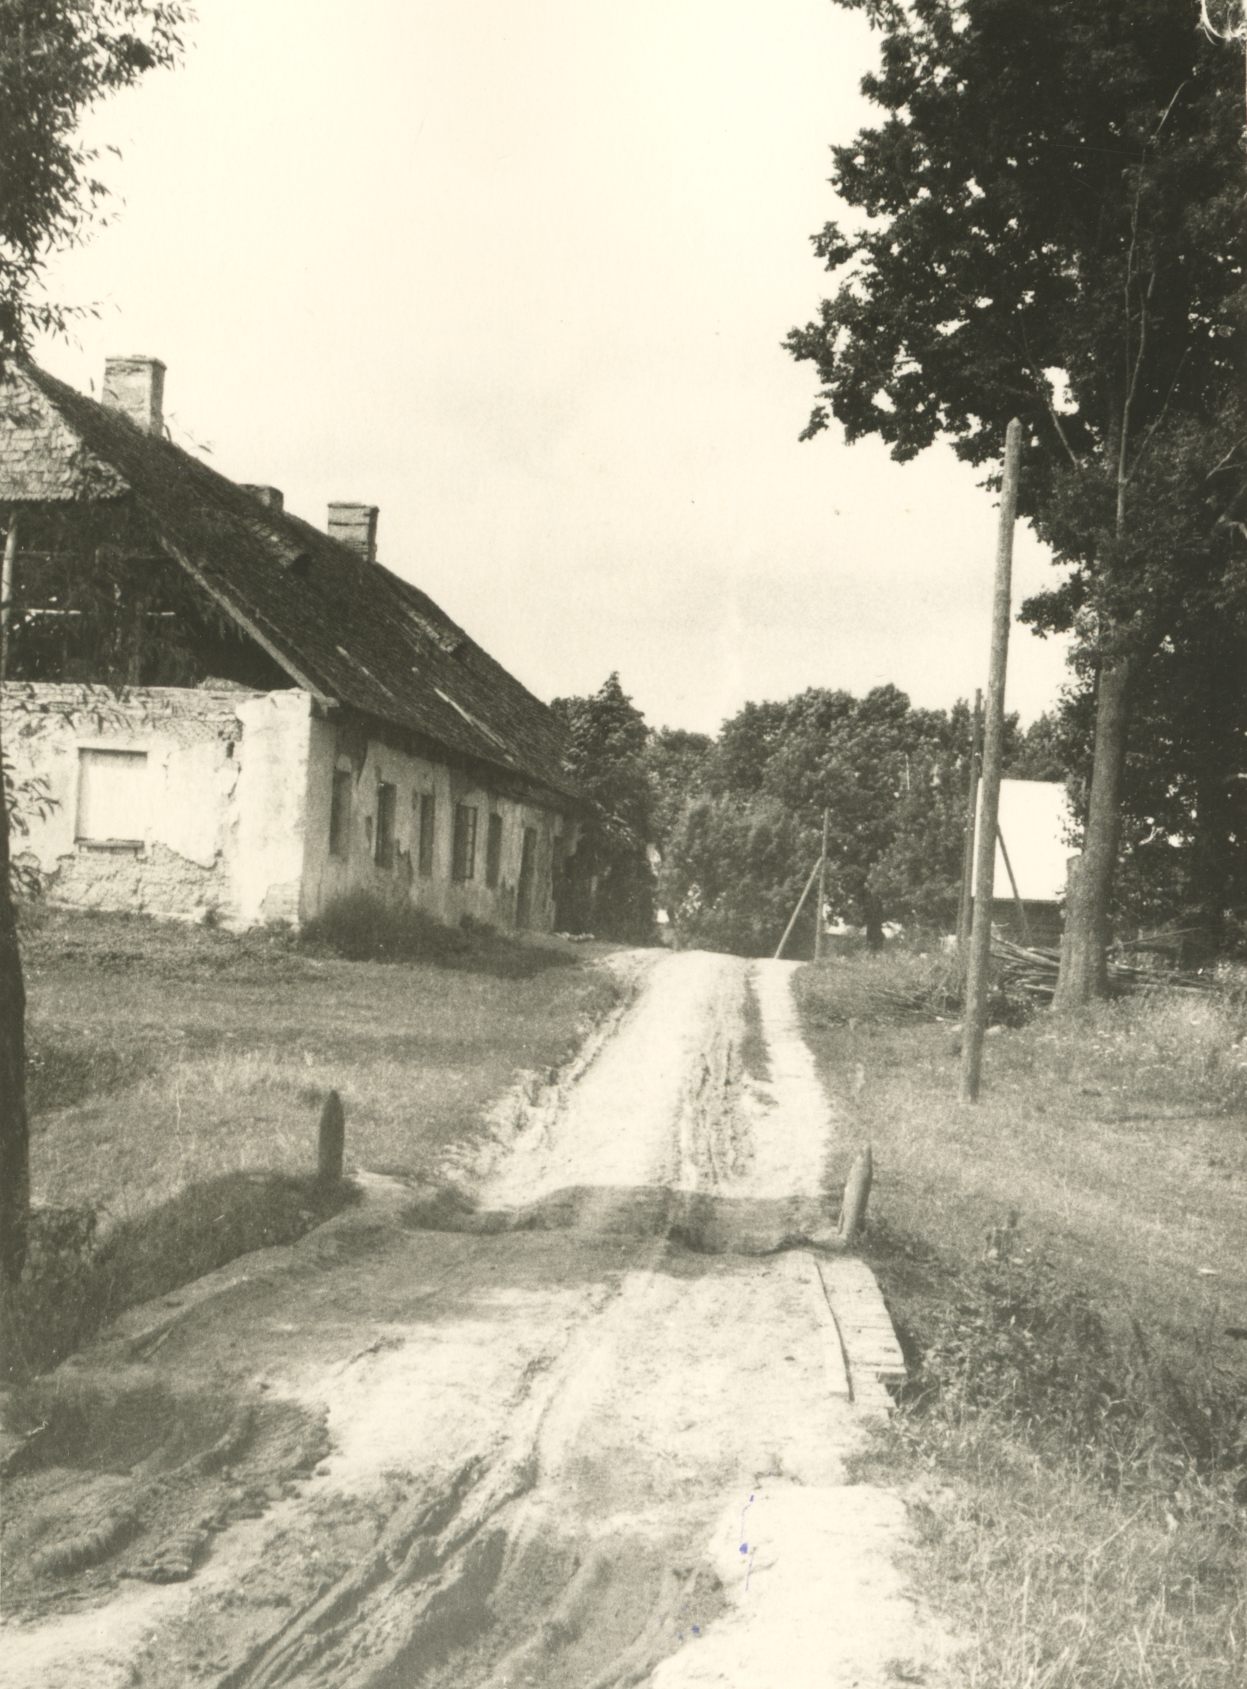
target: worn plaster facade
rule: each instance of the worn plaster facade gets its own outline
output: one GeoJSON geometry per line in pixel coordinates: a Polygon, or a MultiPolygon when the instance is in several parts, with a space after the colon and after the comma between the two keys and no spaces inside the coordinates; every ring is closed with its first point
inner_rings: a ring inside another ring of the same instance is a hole
{"type": "Polygon", "coordinates": [[[135,911],[188,920],[212,918],[234,928],[272,922],[299,924],[321,912],[334,897],[359,889],[396,903],[409,903],[448,923],[466,916],[504,927],[548,930],[554,923],[554,881],[564,853],[574,846],[574,825],[547,808],[490,789],[463,771],[376,735],[341,711],[325,711],[301,690],[138,688],[123,691],[45,684],[6,687],[3,735],[19,785],[28,785],[16,853],[37,870],[49,901],[77,907],[135,911]]]}
{"type": "Polygon", "coordinates": [[[277,490],[231,482],[166,438],[162,420],[164,366],[154,358],[109,359],[99,403],[25,363],[0,382],[0,515],[5,535],[0,583],[0,655],[6,746],[19,782],[41,781],[46,804],[28,801],[19,849],[55,902],[192,919],[211,916],[231,926],[308,921],[340,895],[363,890],[388,902],[414,904],[447,923],[469,917],[505,928],[551,929],[565,861],[574,852],[585,802],[568,775],[560,721],[415,585],[378,562],[375,506],[331,503],[325,533],[287,512],[277,490]]]}
{"type": "Polygon", "coordinates": [[[134,911],[185,919],[217,918],[232,926],[300,919],[311,699],[295,690],[261,693],[208,689],[148,688],[116,693],[73,685],[40,684],[5,687],[3,738],[18,786],[23,831],[14,839],[15,855],[36,868],[49,901],[78,907],[134,911]]]}

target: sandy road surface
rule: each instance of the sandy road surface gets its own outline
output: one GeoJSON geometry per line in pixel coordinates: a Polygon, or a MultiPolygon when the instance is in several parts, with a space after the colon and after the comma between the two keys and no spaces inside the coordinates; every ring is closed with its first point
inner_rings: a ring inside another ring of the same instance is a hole
{"type": "Polygon", "coordinates": [[[859,1266],[830,1252],[837,1189],[849,1151],[796,1030],[787,966],[691,954],[634,959],[644,978],[632,1007],[571,1079],[534,1098],[468,1189],[415,1193],[395,1180],[365,1179],[365,1202],[292,1247],[249,1257],[165,1303],[138,1310],[61,1374],[60,1404],[12,1485],[7,1537],[5,1675],[8,1685],[323,1685],[327,1689],[748,1685],[819,1689],[935,1680],[941,1644],[907,1599],[896,1565],[906,1521],[894,1495],[846,1481],[845,1464],[880,1401],[873,1287],[859,1266]],[[760,1003],[769,1072],[742,1070],[745,992],[760,1003]]]}

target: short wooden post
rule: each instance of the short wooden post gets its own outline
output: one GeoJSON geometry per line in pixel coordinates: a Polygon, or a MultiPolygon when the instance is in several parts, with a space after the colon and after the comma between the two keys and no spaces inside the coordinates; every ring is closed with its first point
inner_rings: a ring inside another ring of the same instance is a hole
{"type": "Polygon", "coordinates": [[[863,1226],[873,1178],[873,1160],[871,1147],[867,1145],[857,1156],[851,1166],[844,1188],[838,1231],[839,1238],[846,1243],[853,1241],[863,1226]]]}
{"type": "Polygon", "coordinates": [[[318,1138],[318,1182],[325,1186],[337,1183],[342,1178],[345,1134],[345,1118],[343,1106],[338,1092],[332,1088],[326,1097],[320,1116],[318,1138]]]}

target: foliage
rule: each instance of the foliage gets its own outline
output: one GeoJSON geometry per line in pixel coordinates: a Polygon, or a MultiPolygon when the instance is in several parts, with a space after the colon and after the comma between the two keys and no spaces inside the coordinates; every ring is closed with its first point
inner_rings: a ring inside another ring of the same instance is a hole
{"type": "Polygon", "coordinates": [[[822,387],[806,435],[839,421],[849,440],[877,433],[903,461],[943,436],[972,464],[992,462],[1010,416],[1020,416],[1027,441],[1019,506],[1071,571],[1062,585],[1032,601],[1028,614],[1040,627],[1072,629],[1097,687],[1096,740],[1085,849],[1087,873],[1069,914],[1074,999],[1093,983],[1089,959],[1101,943],[1117,845],[1118,785],[1132,683],[1166,636],[1199,637],[1185,615],[1193,594],[1226,605],[1244,590],[1231,527],[1220,521],[1240,495],[1246,466],[1238,361],[1242,298],[1241,259],[1221,232],[1235,224],[1241,190],[1240,107],[1234,58],[1198,32],[1187,0],[1105,0],[1090,9],[1076,0],[872,0],[864,7],[881,36],[881,69],[862,84],[883,120],[833,151],[838,196],[862,215],[843,227],[829,222],[814,244],[840,285],[813,321],[789,334],[789,351],[816,366],[822,387]]]}
{"type": "MultiPolygon", "coordinates": [[[[42,279],[50,255],[84,237],[108,190],[94,174],[95,156],[78,138],[79,123],[88,109],[107,93],[132,85],[148,69],[171,65],[182,51],[179,30],[187,12],[177,0],[0,0],[0,313],[0,379],[13,357],[25,351],[33,332],[65,329],[72,312],[42,292],[42,279]]],[[[7,790],[0,788],[0,1276],[12,1284],[20,1275],[25,1254],[29,1193],[29,1151],[24,1069],[25,994],[13,907],[7,790]]]]}
{"type": "MultiPolygon", "coordinates": [[[[702,794],[688,802],[669,838],[659,886],[681,945],[753,955],[771,955],[800,894],[808,866],[806,829],[776,800],[764,797],[713,796],[702,794]]],[[[808,947],[814,914],[807,908],[805,924],[794,940],[794,949],[808,947]]]]}
{"type": "Polygon", "coordinates": [[[644,763],[650,785],[651,840],[661,851],[665,849],[685,805],[703,786],[705,774],[714,741],[707,734],[664,727],[650,732],[644,752],[644,763]]]}
{"type": "Polygon", "coordinates": [[[646,764],[647,730],[643,716],[623,690],[617,673],[612,673],[594,695],[553,699],[550,707],[563,724],[567,737],[566,770],[589,799],[593,809],[560,891],[560,925],[628,942],[651,942],[654,931],[654,877],[646,854],[652,831],[652,798],[646,764]]]}
{"type": "MultiPolygon", "coordinates": [[[[881,685],[859,700],[847,692],[813,688],[783,703],[749,704],[724,725],[712,750],[699,765],[700,793],[692,796],[671,835],[662,884],[682,939],[760,954],[772,951],[820,852],[823,810],[828,814],[827,900],[832,912],[867,927],[871,942],[881,943],[884,921],[948,930],[956,914],[971,733],[969,711],[963,702],[948,712],[916,710],[898,688],[881,685]]],[[[1016,741],[1016,719],[1009,720],[1008,749],[1016,741]]]]}
{"type": "Polygon", "coordinates": [[[151,69],[171,66],[182,53],[181,30],[190,12],[179,0],[4,0],[0,7],[0,175],[5,187],[0,199],[0,371],[14,354],[24,349],[33,333],[64,330],[73,312],[45,295],[42,285],[48,259],[55,251],[83,241],[109,192],[97,174],[99,157],[78,138],[81,121],[88,109],[112,92],[132,85],[151,69]]]}
{"type": "Polygon", "coordinates": [[[299,935],[299,948],[312,953],[326,951],[352,961],[419,962],[441,967],[492,973],[506,978],[527,978],[547,968],[571,965],[573,960],[562,951],[518,941],[468,917],[454,928],[409,903],[396,903],[361,889],[334,897],[320,914],[305,924],[299,935]]]}

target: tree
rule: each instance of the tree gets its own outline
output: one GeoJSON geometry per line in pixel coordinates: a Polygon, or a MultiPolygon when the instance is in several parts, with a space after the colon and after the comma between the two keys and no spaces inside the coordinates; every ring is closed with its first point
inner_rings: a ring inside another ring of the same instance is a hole
{"type": "MultiPolygon", "coordinates": [[[[108,191],[94,174],[96,156],[77,139],[82,117],[104,94],[133,84],[146,70],[174,63],[181,51],[180,29],[187,14],[184,5],[156,0],[0,0],[0,325],[0,379],[13,359],[25,353],[35,332],[63,330],[75,312],[43,288],[47,264],[53,254],[85,237],[108,191]]],[[[25,1257],[29,1196],[28,1128],[25,1095],[24,986],[11,881],[8,789],[0,783],[0,1276],[11,1283],[20,1276],[25,1257]]]]}
{"type": "Polygon", "coordinates": [[[685,806],[702,789],[713,743],[709,735],[697,732],[664,727],[649,733],[643,759],[650,785],[652,841],[660,851],[664,850],[685,806]]]}
{"type": "Polygon", "coordinates": [[[1225,232],[1235,226],[1242,183],[1234,63],[1195,29],[1185,0],[840,0],[864,8],[881,37],[882,69],[862,84],[884,119],[834,151],[834,188],[864,216],[847,230],[828,223],[814,247],[841,285],[812,322],[788,335],[790,353],[815,364],[822,386],[805,437],[838,420],[850,441],[873,432],[903,461],[942,437],[969,463],[991,464],[1013,414],[1028,432],[1020,508],[1071,571],[1068,582],[1030,607],[1040,625],[1073,627],[1095,682],[1095,746],[1081,868],[1071,884],[1059,998],[1070,1006],[1101,986],[1132,689],[1192,592],[1231,580],[1231,533],[1217,526],[1218,468],[1241,475],[1236,358],[1242,298],[1242,262],[1225,232]]]}
{"type": "Polygon", "coordinates": [[[654,932],[654,879],[647,852],[652,830],[650,785],[645,763],[648,732],[643,716],[623,691],[618,674],[613,672],[594,695],[553,699],[551,708],[566,728],[568,747],[566,767],[593,806],[563,885],[561,917],[571,927],[630,942],[650,942],[654,932]]]}
{"type": "Polygon", "coordinates": [[[910,926],[949,927],[956,914],[970,742],[969,711],[963,702],[951,712],[914,710],[905,694],[888,684],[858,699],[847,692],[813,688],[783,703],[749,704],[725,724],[702,770],[703,792],[693,797],[673,831],[664,862],[663,889],[682,940],[763,954],[773,949],[821,846],[823,810],[828,811],[828,900],[837,912],[865,926],[871,947],[882,945],[884,923],[892,918],[910,926]]]}

